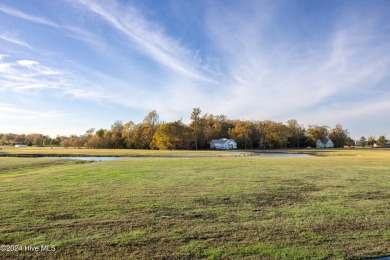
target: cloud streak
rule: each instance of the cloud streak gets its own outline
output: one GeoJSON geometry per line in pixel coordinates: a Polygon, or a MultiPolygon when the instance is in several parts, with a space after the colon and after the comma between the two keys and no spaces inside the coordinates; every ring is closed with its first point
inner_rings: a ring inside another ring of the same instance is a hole
{"type": "Polygon", "coordinates": [[[34,50],[30,45],[23,41],[18,39],[3,35],[0,35],[0,39],[1,39],[8,42],[21,46],[25,47],[29,49],[34,50]]]}
{"type": "Polygon", "coordinates": [[[0,103],[0,117],[5,120],[29,120],[44,119],[57,118],[57,119],[64,116],[64,114],[60,112],[56,111],[51,111],[39,112],[23,109],[18,107],[11,104],[4,103],[0,103]]]}
{"type": "Polygon", "coordinates": [[[181,45],[180,42],[163,33],[163,29],[157,25],[146,20],[138,10],[130,6],[125,7],[125,11],[120,11],[124,7],[119,7],[105,3],[104,5],[95,1],[85,0],[75,0],[74,2],[82,6],[91,12],[96,14],[114,28],[125,35],[139,50],[153,60],[170,69],[188,77],[200,80],[209,81],[213,81],[199,71],[199,65],[194,58],[196,54],[181,45]]]}
{"type": "MultiPolygon", "coordinates": [[[[349,95],[356,97],[356,90],[373,88],[376,84],[383,81],[388,72],[388,65],[390,61],[390,55],[386,50],[390,48],[389,41],[385,40],[383,35],[372,35],[375,28],[375,23],[369,26],[362,27],[362,19],[345,24],[341,23],[334,31],[324,35],[322,39],[309,38],[292,41],[290,35],[276,34],[266,29],[279,17],[278,10],[255,12],[245,12],[245,19],[236,11],[219,9],[210,10],[207,26],[209,36],[223,61],[222,63],[228,79],[222,99],[231,101],[221,106],[220,110],[236,117],[256,118],[281,119],[293,117],[305,109],[308,115],[314,107],[326,102],[332,102],[334,96],[350,99],[349,95]],[[262,17],[263,13],[267,13],[266,17],[262,17]],[[270,43],[269,38],[274,39],[270,43]]],[[[252,6],[251,10],[260,10],[252,6]]]]}
{"type": "MultiPolygon", "coordinates": [[[[109,95],[97,85],[82,78],[63,70],[55,68],[44,66],[37,61],[31,60],[18,60],[14,62],[10,62],[3,58],[0,64],[0,90],[14,92],[25,95],[38,95],[69,96],[73,98],[92,100],[98,101],[104,99],[108,99],[109,95]],[[49,93],[46,91],[56,91],[53,93],[49,93]]],[[[4,55],[1,57],[9,57],[9,55],[4,55]]]]}
{"type": "Polygon", "coordinates": [[[49,20],[44,18],[31,15],[25,13],[21,11],[10,7],[5,5],[1,5],[0,3],[0,11],[9,15],[32,22],[41,24],[57,28],[59,27],[59,25],[49,20]]]}

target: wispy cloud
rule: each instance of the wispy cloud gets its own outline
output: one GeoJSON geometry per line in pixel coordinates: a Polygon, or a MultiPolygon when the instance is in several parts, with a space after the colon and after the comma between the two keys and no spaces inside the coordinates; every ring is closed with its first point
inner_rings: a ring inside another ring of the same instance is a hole
{"type": "Polygon", "coordinates": [[[59,25],[45,18],[31,15],[5,5],[0,4],[0,11],[9,15],[22,19],[32,22],[41,24],[53,27],[59,27],[59,25]]]}
{"type": "Polygon", "coordinates": [[[56,111],[51,111],[39,112],[23,109],[11,104],[4,103],[0,103],[0,117],[5,120],[9,119],[16,120],[31,120],[42,119],[57,118],[62,117],[65,115],[63,113],[56,111]]]}
{"type": "Polygon", "coordinates": [[[17,61],[18,64],[25,67],[30,68],[35,67],[33,66],[39,65],[39,62],[30,60],[21,60],[17,61]]]}
{"type": "Polygon", "coordinates": [[[375,34],[375,23],[363,27],[364,19],[357,19],[346,24],[341,23],[331,32],[318,39],[311,38],[294,40],[288,35],[278,34],[270,31],[268,25],[278,18],[278,9],[265,10],[253,7],[249,13],[246,9],[245,17],[241,17],[237,10],[210,9],[207,24],[210,37],[222,60],[227,81],[225,90],[221,94],[221,99],[225,101],[221,106],[220,110],[236,117],[259,118],[277,119],[291,117],[306,109],[308,114],[313,107],[332,101],[335,97],[350,99],[355,90],[362,88],[366,89],[373,88],[380,82],[384,80],[388,72],[389,55],[390,42],[384,38],[388,36],[375,34]]]}
{"type": "Polygon", "coordinates": [[[31,71],[31,72],[35,72],[38,76],[51,75],[55,75],[62,74],[63,72],[59,70],[54,68],[50,68],[45,66],[42,66],[39,62],[31,60],[20,60],[16,62],[20,65],[20,66],[25,67],[31,71]]]}
{"type": "MultiPolygon", "coordinates": [[[[52,21],[48,19],[28,14],[24,12],[4,5],[0,5],[0,11],[5,13],[11,16],[31,22],[41,24],[55,28],[59,30],[63,31],[64,35],[76,39],[89,45],[99,50],[103,49],[104,45],[103,43],[103,38],[96,34],[90,31],[86,30],[82,28],[69,25],[61,25],[52,21]]],[[[29,44],[24,41],[11,36],[6,35],[2,34],[4,35],[0,35],[0,39],[34,50],[29,44]]]]}
{"type": "Polygon", "coordinates": [[[0,54],[0,63],[2,63],[3,58],[7,57],[8,56],[4,54],[0,54]]]}
{"type": "Polygon", "coordinates": [[[108,47],[107,40],[103,36],[93,32],[93,31],[85,29],[81,27],[79,27],[68,25],[62,26],[65,31],[65,35],[69,37],[77,40],[84,43],[88,46],[96,50],[100,53],[107,54],[105,55],[110,55],[110,48],[108,47]]]}
{"type": "Polygon", "coordinates": [[[156,24],[149,21],[136,9],[130,6],[123,7],[119,7],[115,4],[100,4],[99,2],[87,0],[75,0],[74,2],[81,5],[86,9],[100,17],[113,27],[122,33],[142,52],[150,58],[174,71],[191,78],[210,81],[212,81],[199,71],[200,67],[195,58],[195,53],[187,49],[177,40],[165,34],[163,29],[156,24]]]}
{"type": "Polygon", "coordinates": [[[12,64],[7,63],[3,63],[3,60],[0,64],[0,73],[2,73],[4,77],[6,73],[7,74],[11,74],[17,72],[12,68],[12,64]]]}
{"type": "Polygon", "coordinates": [[[375,22],[363,27],[364,20],[355,19],[346,23],[339,22],[337,26],[322,36],[310,37],[303,39],[270,31],[269,25],[274,23],[280,15],[277,7],[270,4],[264,5],[255,1],[241,9],[224,8],[218,5],[208,9],[205,24],[205,34],[215,52],[208,57],[198,57],[197,52],[184,48],[179,41],[165,34],[162,28],[148,21],[140,11],[130,6],[124,7],[117,4],[101,4],[97,1],[81,0],[72,2],[82,5],[86,10],[95,14],[122,33],[146,55],[159,63],[184,76],[179,79],[170,76],[159,82],[159,90],[122,88],[119,96],[113,91],[114,101],[121,105],[143,109],[157,109],[168,118],[172,119],[196,106],[201,106],[204,111],[226,114],[234,118],[283,120],[298,116],[315,114],[313,108],[325,104],[337,103],[341,98],[349,99],[359,91],[373,88],[385,78],[390,57],[386,50],[390,48],[389,41],[377,39],[384,36],[373,34],[375,22]],[[202,60],[213,60],[220,68],[218,74],[212,73],[207,74],[200,66],[202,60]],[[206,77],[211,77],[215,84],[192,82],[192,78],[206,77]]]}
{"type": "Polygon", "coordinates": [[[98,85],[74,74],[67,71],[52,67],[44,66],[40,62],[32,60],[20,60],[13,62],[3,59],[3,63],[0,63],[0,90],[16,92],[25,95],[36,95],[69,96],[73,98],[92,100],[98,101],[102,99],[108,99],[109,95],[98,85]]]}
{"type": "Polygon", "coordinates": [[[5,40],[3,41],[7,41],[11,43],[16,44],[20,46],[26,47],[32,50],[34,50],[29,44],[19,39],[18,39],[4,35],[0,35],[0,39],[5,40]]]}
{"type": "Polygon", "coordinates": [[[61,122],[71,122],[73,118],[77,117],[80,113],[74,113],[64,112],[51,108],[36,108],[28,107],[28,104],[18,103],[20,104],[0,103],[0,117],[7,123],[0,126],[0,133],[18,133],[22,134],[35,133],[49,134],[53,138],[60,134],[82,133],[86,129],[88,129],[88,125],[84,125],[83,122],[78,122],[78,126],[70,126],[65,129],[61,122]]]}

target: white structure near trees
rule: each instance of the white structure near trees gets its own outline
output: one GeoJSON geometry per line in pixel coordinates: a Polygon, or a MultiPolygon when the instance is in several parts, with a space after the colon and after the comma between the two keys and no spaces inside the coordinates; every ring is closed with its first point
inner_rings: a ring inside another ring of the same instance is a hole
{"type": "Polygon", "coordinates": [[[21,148],[28,147],[26,145],[22,144],[16,144],[15,147],[17,148],[21,148]]]}
{"type": "Polygon", "coordinates": [[[334,147],[334,143],[329,139],[327,138],[323,138],[318,140],[317,139],[316,146],[318,148],[332,148],[334,147]]]}
{"type": "Polygon", "coordinates": [[[211,141],[210,146],[211,149],[221,149],[226,150],[233,149],[237,149],[237,145],[236,141],[232,139],[222,138],[220,139],[215,139],[211,141]]]}

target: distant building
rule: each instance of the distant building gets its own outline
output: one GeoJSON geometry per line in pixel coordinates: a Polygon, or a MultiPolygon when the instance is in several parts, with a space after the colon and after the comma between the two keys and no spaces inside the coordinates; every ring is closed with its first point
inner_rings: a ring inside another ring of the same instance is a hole
{"type": "Polygon", "coordinates": [[[324,138],[317,140],[316,144],[316,148],[333,148],[334,146],[333,142],[328,138],[324,138]]]}
{"type": "Polygon", "coordinates": [[[16,144],[15,147],[18,148],[23,148],[27,146],[24,144],[16,144]]]}
{"type": "Polygon", "coordinates": [[[210,146],[211,149],[219,149],[226,150],[233,149],[237,149],[237,145],[236,141],[232,139],[222,138],[220,139],[215,139],[211,141],[210,146]]]}

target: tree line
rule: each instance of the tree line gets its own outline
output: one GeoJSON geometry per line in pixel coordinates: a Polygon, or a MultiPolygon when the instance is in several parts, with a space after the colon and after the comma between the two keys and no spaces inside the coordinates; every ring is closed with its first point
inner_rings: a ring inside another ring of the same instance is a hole
{"type": "MultiPolygon", "coordinates": [[[[285,123],[268,120],[262,121],[250,120],[231,120],[224,115],[202,114],[201,108],[194,108],[190,116],[190,124],[185,124],[180,120],[172,122],[161,122],[156,111],[149,112],[143,121],[137,124],[132,121],[125,123],[117,121],[112,124],[110,129],[89,129],[83,135],[59,136],[52,138],[46,135],[38,134],[19,135],[15,134],[0,134],[1,145],[9,145],[20,144],[42,146],[57,146],[81,148],[81,147],[97,149],[101,148],[116,149],[122,148],[135,149],[207,149],[212,139],[227,138],[233,138],[241,149],[270,149],[315,147],[318,139],[329,138],[333,141],[335,148],[355,145],[355,141],[350,138],[349,131],[339,124],[332,128],[321,125],[310,125],[306,128],[294,119],[289,120],[285,123]]],[[[376,143],[385,145],[387,141],[383,135],[377,140],[371,136],[367,140],[363,136],[359,141],[363,147],[367,145],[372,146],[376,143]]]]}

